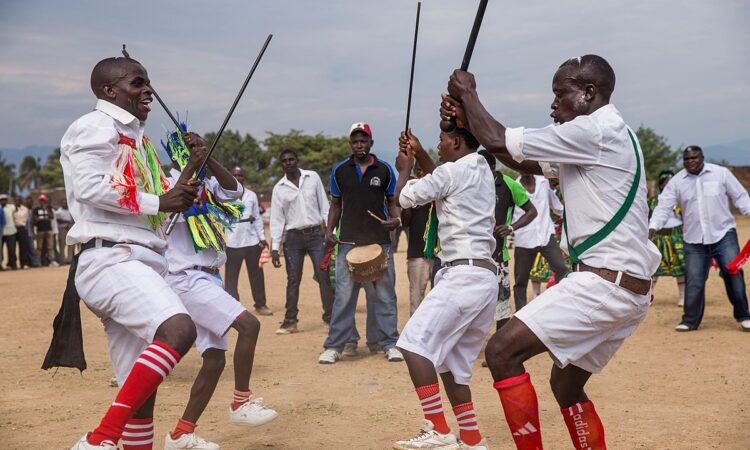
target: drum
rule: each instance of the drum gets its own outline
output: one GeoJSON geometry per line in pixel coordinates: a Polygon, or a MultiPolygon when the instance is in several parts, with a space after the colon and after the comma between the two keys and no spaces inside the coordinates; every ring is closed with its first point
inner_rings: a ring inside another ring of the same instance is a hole
{"type": "Polygon", "coordinates": [[[346,256],[346,262],[354,280],[359,283],[378,281],[386,272],[388,267],[386,256],[382,248],[378,243],[370,245],[355,247],[348,252],[346,256]]]}

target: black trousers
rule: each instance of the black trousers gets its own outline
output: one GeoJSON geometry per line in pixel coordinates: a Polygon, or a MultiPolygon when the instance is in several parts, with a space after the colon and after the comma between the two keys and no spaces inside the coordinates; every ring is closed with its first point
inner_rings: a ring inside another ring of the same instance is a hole
{"type": "MultiPolygon", "coordinates": [[[[8,254],[8,259],[7,268],[15,269],[17,268],[16,247],[16,234],[2,236],[2,242],[5,246],[8,254]]],[[[2,253],[1,251],[2,249],[0,247],[0,260],[2,253]]]]}
{"type": "Polygon", "coordinates": [[[32,266],[32,256],[30,242],[30,238],[29,238],[27,229],[24,225],[23,227],[17,226],[16,240],[18,245],[19,252],[20,266],[32,266]]]}
{"type": "Polygon", "coordinates": [[[567,275],[567,268],[559,245],[553,237],[551,236],[547,245],[533,248],[523,248],[516,246],[514,250],[514,284],[513,288],[515,307],[517,311],[527,304],[527,290],[530,271],[532,267],[537,253],[541,253],[544,258],[548,261],[552,270],[555,274],[555,279],[558,282],[567,275]]]}
{"type": "Polygon", "coordinates": [[[252,246],[239,248],[227,248],[226,253],[227,257],[226,268],[225,290],[236,299],[240,301],[238,289],[239,274],[243,261],[246,265],[255,308],[266,306],[266,297],[264,275],[263,269],[259,267],[259,262],[262,249],[260,244],[252,246]]]}

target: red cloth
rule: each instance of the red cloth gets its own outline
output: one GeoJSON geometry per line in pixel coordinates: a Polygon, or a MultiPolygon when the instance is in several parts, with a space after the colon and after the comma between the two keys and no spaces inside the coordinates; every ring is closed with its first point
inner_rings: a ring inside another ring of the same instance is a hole
{"type": "Polygon", "coordinates": [[[154,429],[153,424],[153,418],[131,418],[125,426],[122,437],[123,450],[152,450],[153,448],[154,429]]]}
{"type": "Polygon", "coordinates": [[[453,409],[459,428],[460,438],[465,444],[472,446],[479,444],[482,438],[478,428],[476,413],[474,409],[473,402],[468,402],[455,406],[453,409]]]}
{"type": "Polygon", "coordinates": [[[439,391],[439,384],[435,384],[418,387],[415,389],[420,400],[425,418],[433,423],[435,431],[441,434],[446,434],[450,432],[450,428],[448,426],[443,412],[442,401],[439,391]]]}
{"type": "Polygon", "coordinates": [[[603,426],[591,400],[583,403],[577,403],[569,407],[560,409],[573,443],[575,449],[580,450],[606,450],[605,435],[603,426]]]}
{"type": "Polygon", "coordinates": [[[156,390],[169,374],[180,359],[179,353],[163,342],[153,341],[138,358],[112,404],[99,425],[88,438],[89,444],[97,445],[106,439],[116,443],[122,436],[125,425],[131,417],[156,390]]]}
{"type": "Polygon", "coordinates": [[[735,259],[727,265],[727,269],[731,275],[735,275],[739,273],[743,266],[747,261],[750,257],[750,238],[745,244],[735,259]]]}
{"type": "Polygon", "coordinates": [[[173,440],[179,439],[182,435],[194,433],[197,426],[196,424],[185,420],[181,418],[179,418],[175,428],[170,435],[173,440]]]}
{"type": "Polygon", "coordinates": [[[498,391],[506,420],[518,450],[543,450],[540,427],[537,396],[528,373],[495,382],[493,386],[498,391]]]}

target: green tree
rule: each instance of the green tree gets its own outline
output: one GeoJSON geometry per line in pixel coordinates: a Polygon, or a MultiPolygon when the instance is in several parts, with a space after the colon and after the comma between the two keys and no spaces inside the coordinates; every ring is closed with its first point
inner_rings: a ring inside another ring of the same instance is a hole
{"type": "Polygon", "coordinates": [[[304,169],[316,171],[321,177],[323,183],[327,186],[329,182],[328,174],[335,163],[347,157],[351,152],[348,137],[330,137],[320,133],[313,135],[305,134],[300,130],[293,129],[285,134],[268,133],[268,137],[263,142],[271,160],[270,169],[270,176],[274,183],[283,173],[280,166],[279,157],[281,150],[290,149],[296,152],[299,158],[299,166],[304,169]]]}
{"type": "Polygon", "coordinates": [[[10,196],[14,192],[13,185],[15,181],[14,173],[15,171],[15,165],[7,163],[1,153],[0,155],[0,192],[9,194],[10,196]]]}
{"type": "Polygon", "coordinates": [[[681,155],[680,151],[669,146],[666,138],[658,134],[651,128],[640,126],[636,131],[643,153],[647,179],[654,180],[658,178],[658,175],[661,171],[669,169],[673,170],[677,168],[677,163],[681,155]]]}
{"type": "MultiPolygon", "coordinates": [[[[269,182],[270,171],[269,166],[271,162],[267,152],[262,148],[257,140],[250,134],[241,135],[238,131],[225,130],[212,156],[229,169],[239,166],[245,171],[247,183],[254,187],[266,187],[269,182]]],[[[203,137],[208,148],[212,145],[216,132],[208,132],[203,137]]]]}
{"type": "Polygon", "coordinates": [[[44,186],[49,188],[64,187],[64,178],[62,168],[60,161],[60,156],[61,152],[60,147],[56,147],[48,157],[41,170],[42,180],[44,186]]]}
{"type": "Polygon", "coordinates": [[[42,184],[42,166],[39,158],[35,158],[29,155],[25,157],[20,164],[17,183],[20,188],[33,190],[40,187],[42,184]]]}

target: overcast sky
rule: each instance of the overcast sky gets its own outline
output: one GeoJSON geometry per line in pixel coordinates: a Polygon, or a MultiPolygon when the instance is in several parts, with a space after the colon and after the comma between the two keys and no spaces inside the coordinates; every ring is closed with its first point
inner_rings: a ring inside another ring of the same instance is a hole
{"type": "MultiPolygon", "coordinates": [[[[58,144],[69,123],[92,109],[95,101],[89,87],[90,70],[100,58],[118,56],[122,42],[147,69],[154,87],[175,112],[189,111],[192,128],[200,133],[218,129],[267,34],[274,33],[273,40],[228,127],[263,138],[266,131],[285,133],[291,128],[337,136],[345,135],[352,121],[369,121],[373,129],[376,153],[393,155],[397,136],[404,123],[416,1],[399,0],[262,0],[113,2],[97,0],[0,0],[0,148],[58,144]]],[[[544,126],[550,123],[551,77],[563,60],[589,52],[607,57],[618,76],[613,100],[631,126],[647,125],[668,138],[671,145],[726,143],[750,137],[750,123],[745,112],[750,102],[750,2],[745,0],[604,1],[568,0],[564,2],[490,0],[470,69],[477,77],[480,97],[493,115],[508,126],[544,126]]],[[[412,128],[427,146],[437,145],[439,97],[452,70],[460,64],[478,0],[427,0],[423,1],[412,111],[412,128]]],[[[169,121],[155,101],[146,132],[159,138],[169,121]]]]}

